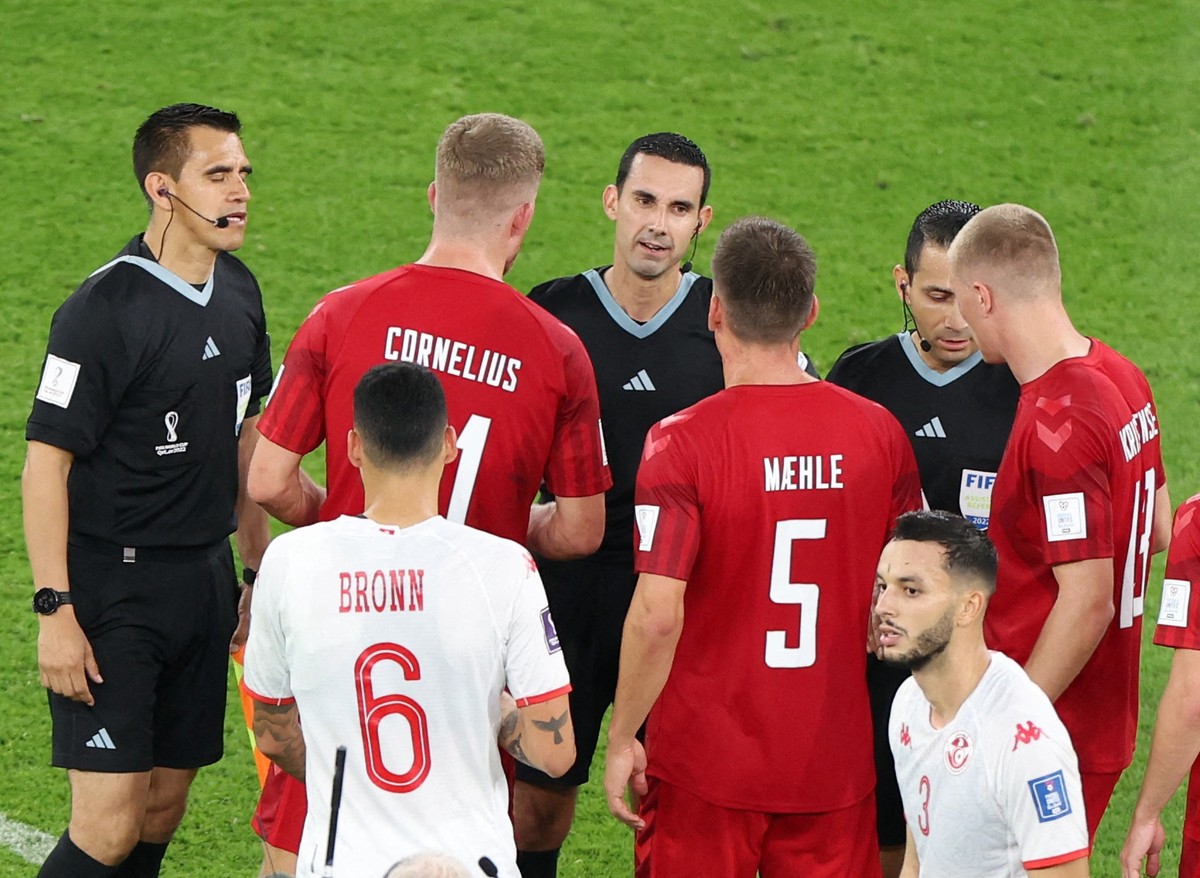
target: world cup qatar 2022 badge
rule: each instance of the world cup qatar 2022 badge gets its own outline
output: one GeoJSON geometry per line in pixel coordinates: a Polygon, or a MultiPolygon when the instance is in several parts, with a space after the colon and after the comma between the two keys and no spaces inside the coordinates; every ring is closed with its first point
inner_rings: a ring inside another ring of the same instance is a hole
{"type": "Polygon", "coordinates": [[[549,654],[555,653],[561,651],[561,644],[551,614],[550,607],[545,607],[540,614],[546,646],[549,654]]]}
{"type": "Polygon", "coordinates": [[[166,443],[155,446],[156,453],[159,457],[187,452],[189,442],[179,441],[178,432],[179,416],[177,411],[168,411],[163,420],[166,432],[166,443]]]}
{"type": "Polygon", "coordinates": [[[973,749],[972,741],[965,732],[959,731],[953,733],[947,740],[944,752],[946,766],[949,772],[954,775],[959,775],[966,769],[973,749]]]}

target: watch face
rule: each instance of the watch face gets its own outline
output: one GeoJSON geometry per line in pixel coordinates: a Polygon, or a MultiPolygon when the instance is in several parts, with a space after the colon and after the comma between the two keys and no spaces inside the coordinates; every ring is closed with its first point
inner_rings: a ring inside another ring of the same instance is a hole
{"type": "Polygon", "coordinates": [[[63,602],[55,590],[48,588],[44,588],[37,591],[34,596],[32,605],[35,612],[44,615],[48,615],[54,613],[63,602]]]}

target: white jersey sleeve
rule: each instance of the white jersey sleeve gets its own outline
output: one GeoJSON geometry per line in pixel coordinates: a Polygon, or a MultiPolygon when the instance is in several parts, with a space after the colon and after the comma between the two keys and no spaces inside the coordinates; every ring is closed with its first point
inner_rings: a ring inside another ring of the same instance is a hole
{"type": "Polygon", "coordinates": [[[542,581],[532,557],[522,549],[519,554],[515,586],[516,595],[508,628],[505,666],[508,689],[520,707],[550,699],[570,691],[570,683],[542,581]]]}
{"type": "Polygon", "coordinates": [[[289,668],[287,659],[281,596],[286,590],[286,571],[289,554],[285,549],[289,541],[287,533],[271,543],[264,554],[254,588],[253,609],[246,649],[243,682],[252,697],[260,701],[282,704],[293,700],[289,668]]]}
{"type": "Polygon", "coordinates": [[[1011,748],[1006,750],[1000,765],[998,793],[1003,799],[1024,867],[1028,870],[1047,868],[1077,858],[1088,849],[1088,833],[1078,764],[1067,733],[1051,709],[1039,728],[1035,719],[1018,722],[1011,748]]]}

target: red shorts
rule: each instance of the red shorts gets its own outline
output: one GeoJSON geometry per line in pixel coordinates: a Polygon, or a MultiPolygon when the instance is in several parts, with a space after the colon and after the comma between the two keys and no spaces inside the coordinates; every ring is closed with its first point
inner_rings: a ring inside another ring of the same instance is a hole
{"type": "Polygon", "coordinates": [[[650,777],[648,795],[642,799],[639,812],[647,827],[638,833],[635,845],[635,875],[639,878],[688,875],[719,875],[723,878],[781,878],[801,875],[811,878],[862,878],[879,875],[879,854],[875,830],[875,806],[873,793],[853,806],[835,811],[807,814],[775,814],[725,808],[706,801],[660,779],[650,777]]]}
{"type": "Polygon", "coordinates": [[[1094,842],[1097,830],[1122,772],[1101,773],[1080,771],[1080,775],[1086,813],[1090,847],[1094,842]]]}

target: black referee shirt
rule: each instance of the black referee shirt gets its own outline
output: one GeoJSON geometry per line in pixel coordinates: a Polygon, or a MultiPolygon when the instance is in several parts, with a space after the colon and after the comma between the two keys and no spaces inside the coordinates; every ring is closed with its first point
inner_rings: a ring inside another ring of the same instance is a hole
{"type": "Polygon", "coordinates": [[[269,344],[260,290],[251,272],[234,255],[219,253],[211,279],[199,289],[158,265],[138,235],[113,260],[93,273],[64,303],[53,316],[44,369],[26,429],[26,438],[69,450],[75,458],[69,478],[70,533],[134,547],[183,547],[207,545],[227,537],[235,528],[238,434],[244,417],[256,415],[272,379],[269,344]]]}
{"type": "Polygon", "coordinates": [[[579,335],[593,363],[597,381],[606,451],[614,485],[606,494],[606,528],[603,544],[595,557],[612,561],[625,560],[632,570],[635,479],[646,435],[653,424],[724,388],[721,360],[706,321],[712,292],[712,280],[693,273],[682,275],[677,292],[648,323],[637,323],[621,308],[601,278],[606,266],[538,285],[528,295],[579,335]]]}
{"type": "Polygon", "coordinates": [[[943,374],[931,369],[921,358],[908,332],[845,350],[829,372],[828,380],[881,404],[895,416],[905,430],[914,449],[925,495],[930,507],[963,515],[980,527],[987,528],[992,483],[1009,436],[1020,392],[1019,386],[1007,366],[986,364],[979,351],[943,374]]]}

